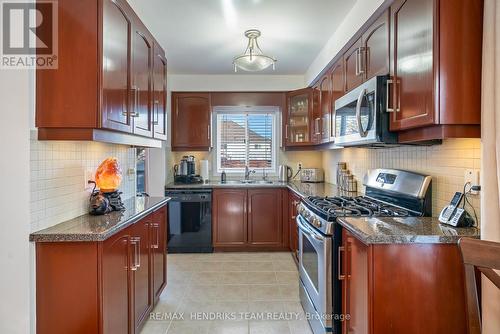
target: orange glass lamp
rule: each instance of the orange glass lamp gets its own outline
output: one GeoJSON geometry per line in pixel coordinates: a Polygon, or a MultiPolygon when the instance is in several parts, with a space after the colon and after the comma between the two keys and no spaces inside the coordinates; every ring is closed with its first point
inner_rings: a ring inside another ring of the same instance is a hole
{"type": "Polygon", "coordinates": [[[99,215],[108,213],[112,211],[121,211],[125,209],[118,190],[121,184],[122,178],[122,172],[117,159],[113,157],[111,157],[104,160],[97,169],[95,175],[95,186],[99,189],[98,191],[94,189],[90,198],[89,211],[91,215],[99,215]]]}
{"type": "Polygon", "coordinates": [[[111,157],[104,160],[97,169],[95,177],[96,184],[100,191],[104,193],[109,193],[117,191],[121,184],[122,178],[122,172],[117,159],[113,157],[111,157]]]}

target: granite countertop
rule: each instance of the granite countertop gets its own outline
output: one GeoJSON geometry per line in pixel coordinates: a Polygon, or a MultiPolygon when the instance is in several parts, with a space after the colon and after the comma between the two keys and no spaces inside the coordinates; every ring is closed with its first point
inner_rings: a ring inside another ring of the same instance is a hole
{"type": "Polygon", "coordinates": [[[201,189],[224,188],[261,188],[265,187],[274,188],[288,188],[299,196],[301,197],[314,196],[324,196],[353,195],[353,193],[348,193],[342,192],[336,185],[329,183],[303,183],[299,181],[281,182],[276,181],[271,184],[251,183],[253,184],[243,184],[238,182],[230,181],[227,183],[222,183],[219,181],[209,181],[208,183],[198,184],[177,184],[171,183],[166,186],[166,190],[173,189],[201,189]]]}
{"type": "Polygon", "coordinates": [[[349,217],[338,218],[339,223],[361,241],[366,244],[396,244],[419,243],[457,243],[461,237],[466,237],[479,238],[480,232],[477,228],[473,227],[469,228],[455,228],[451,226],[440,224],[437,218],[429,217],[411,217],[407,218],[375,217],[371,218],[349,217]]]}
{"type": "Polygon", "coordinates": [[[124,201],[125,211],[114,211],[105,215],[97,216],[86,214],[70,220],[61,223],[46,229],[31,233],[30,236],[30,241],[39,242],[75,242],[90,241],[88,242],[102,241],[106,239],[134,223],[150,213],[163,206],[171,199],[167,197],[136,197],[124,201]]]}

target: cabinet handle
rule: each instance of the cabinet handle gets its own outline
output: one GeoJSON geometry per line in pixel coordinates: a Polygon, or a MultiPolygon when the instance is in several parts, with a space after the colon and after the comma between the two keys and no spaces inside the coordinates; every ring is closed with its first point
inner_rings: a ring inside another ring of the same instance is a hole
{"type": "Polygon", "coordinates": [[[288,127],[289,127],[287,123],[285,126],[285,139],[288,139],[288,127]]]}
{"type": "Polygon", "coordinates": [[[364,74],[366,69],[365,68],[365,62],[363,58],[364,52],[365,52],[365,48],[363,47],[359,47],[357,51],[357,56],[359,63],[359,75],[364,74]]]}
{"type": "Polygon", "coordinates": [[[395,82],[391,79],[389,79],[385,82],[387,82],[386,91],[386,111],[389,112],[393,112],[395,111],[394,108],[389,106],[390,94],[390,85],[394,83],[395,82]]]}
{"type": "Polygon", "coordinates": [[[315,121],[315,135],[321,135],[320,126],[320,122],[321,118],[316,118],[315,121]]]}
{"type": "Polygon", "coordinates": [[[209,141],[211,138],[211,127],[209,123],[207,126],[208,138],[209,141]]]}
{"type": "Polygon", "coordinates": [[[155,244],[152,245],[151,248],[156,249],[160,248],[159,247],[159,224],[157,223],[152,223],[151,225],[155,234],[155,244]]]}
{"type": "Polygon", "coordinates": [[[132,239],[131,237],[131,242],[134,247],[133,258],[133,263],[131,267],[132,272],[133,271],[137,271],[140,267],[141,266],[140,253],[140,237],[133,237],[132,239]]]}
{"type": "Polygon", "coordinates": [[[358,76],[359,76],[360,72],[359,71],[359,60],[358,53],[359,49],[356,49],[356,56],[355,60],[356,58],[355,65],[355,75],[358,76]]]}
{"type": "Polygon", "coordinates": [[[345,276],[346,275],[342,274],[341,265],[341,254],[345,251],[345,247],[343,246],[339,246],[338,249],[338,280],[345,280],[345,276]]]}
{"type": "Polygon", "coordinates": [[[159,123],[159,100],[155,100],[154,103],[154,108],[153,121],[153,125],[158,125],[159,123]],[[156,114],[156,119],[155,119],[154,115],[155,116],[156,114]]]}
{"type": "Polygon", "coordinates": [[[130,112],[130,116],[135,118],[140,116],[138,112],[137,113],[138,107],[138,87],[136,86],[132,86],[131,89],[133,96],[133,112],[130,112]]]}
{"type": "Polygon", "coordinates": [[[398,101],[397,105],[396,112],[400,112],[400,95],[401,97],[400,91],[401,87],[400,80],[398,80],[396,79],[395,83],[397,91],[397,101],[398,101]]]}

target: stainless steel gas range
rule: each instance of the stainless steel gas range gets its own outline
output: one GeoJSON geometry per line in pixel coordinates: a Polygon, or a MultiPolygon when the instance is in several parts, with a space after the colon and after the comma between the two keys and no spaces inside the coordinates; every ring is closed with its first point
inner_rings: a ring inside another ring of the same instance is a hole
{"type": "Polygon", "coordinates": [[[338,250],[341,243],[341,233],[340,227],[336,222],[338,217],[355,216],[384,216],[391,217],[430,216],[432,203],[431,194],[431,177],[407,171],[388,169],[376,169],[368,172],[363,183],[366,188],[365,196],[348,197],[344,196],[332,197],[307,197],[299,204],[298,213],[296,220],[299,233],[299,250],[300,294],[301,302],[308,315],[308,319],[314,334],[332,333],[340,333],[341,323],[343,316],[341,306],[341,283],[339,279],[340,256],[338,250]]]}

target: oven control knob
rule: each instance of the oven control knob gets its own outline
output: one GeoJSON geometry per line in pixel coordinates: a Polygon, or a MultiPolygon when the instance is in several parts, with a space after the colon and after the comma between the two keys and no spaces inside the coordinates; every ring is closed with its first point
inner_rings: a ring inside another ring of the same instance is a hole
{"type": "Polygon", "coordinates": [[[322,224],[320,220],[318,218],[314,217],[312,220],[312,225],[318,228],[320,228],[322,224]]]}

